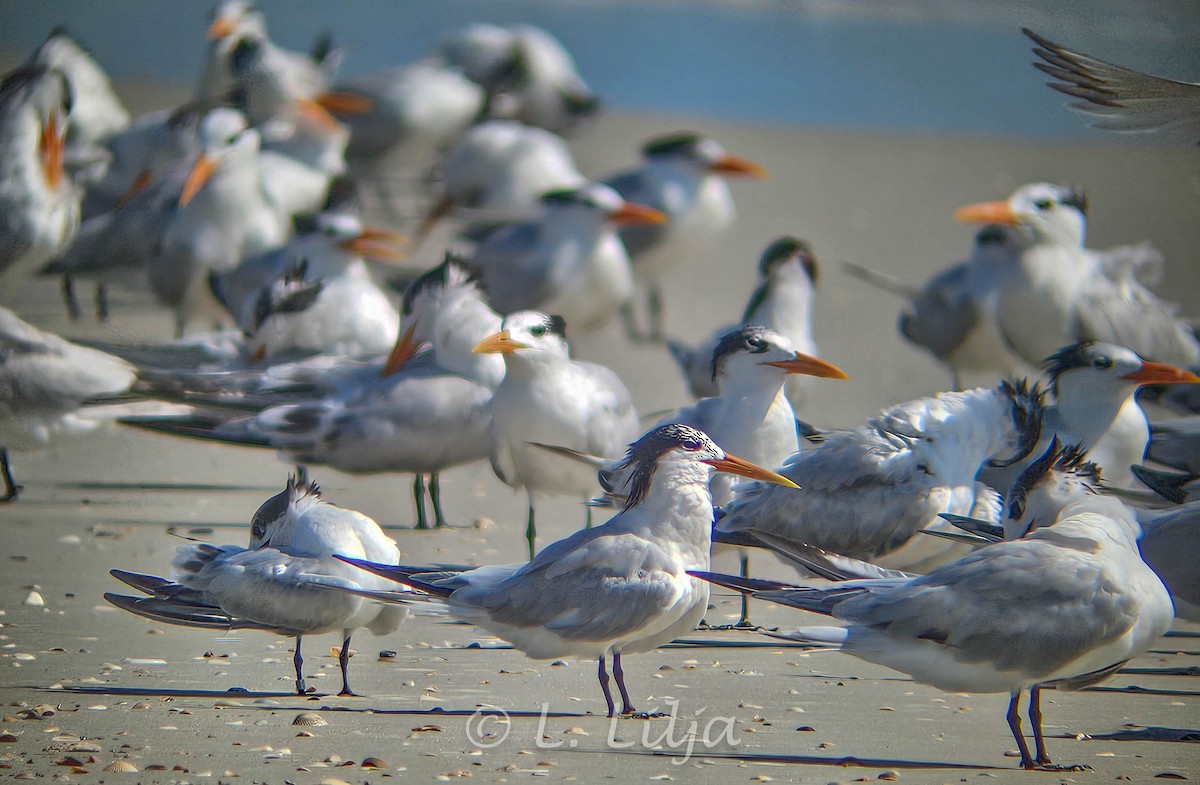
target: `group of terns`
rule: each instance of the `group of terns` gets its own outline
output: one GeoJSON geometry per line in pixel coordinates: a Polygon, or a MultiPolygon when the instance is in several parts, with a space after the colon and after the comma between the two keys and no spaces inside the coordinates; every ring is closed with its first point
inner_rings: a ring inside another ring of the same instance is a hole
{"type": "MultiPolygon", "coordinates": [[[[621,660],[691,632],[710,610],[710,584],[842,620],[842,627],[804,627],[778,636],[847,652],[945,690],[1009,693],[1008,719],[1024,768],[1051,767],[1041,728],[1040,690],[1092,685],[1149,648],[1177,616],[1199,621],[1197,506],[1147,505],[1147,459],[1200,475],[1198,429],[1188,417],[1157,430],[1138,403],[1138,388],[1199,382],[1200,346],[1193,326],[1152,291],[1163,261],[1148,245],[1099,251],[1085,247],[1087,201],[1080,190],[1037,182],[1004,200],[963,207],[956,218],[984,225],[968,258],[917,288],[874,270],[853,271],[906,297],[899,330],[947,365],[957,389],[889,407],[850,429],[829,429],[797,419],[813,377],[845,381],[846,373],[817,356],[810,315],[819,266],[807,242],[783,236],[764,249],[757,285],[737,324],[669,346],[697,403],[665,414],[647,432],[624,383],[610,368],[572,358],[567,331],[593,329],[620,313],[633,340],[663,341],[663,270],[706,247],[735,218],[728,176],[765,177],[765,169],[697,133],[662,134],[645,143],[639,168],[593,179],[579,173],[561,136],[599,105],[559,41],[533,26],[472,25],[446,38],[421,62],[338,83],[339,54],[325,38],[307,55],[273,44],[261,13],[247,2],[226,1],[213,14],[204,73],[186,105],[130,120],[95,61],[61,29],[0,85],[0,274],[13,278],[40,269],[76,281],[144,287],[173,310],[180,335],[200,317],[236,327],[155,347],[122,347],[124,359],[47,334],[0,308],[0,434],[6,447],[46,441],[51,432],[101,420],[92,405],[145,396],[181,404],[125,420],[144,429],[272,449],[299,473],[252,515],[248,547],[189,542],[178,549],[169,578],[112,570],[137,595],[105,594],[117,606],[158,621],[211,629],[258,629],[295,638],[295,691],[306,695],[301,639],[338,630],[343,695],[353,695],[346,671],[353,632],[394,633],[415,603],[436,603],[537,659],[595,657],[608,716],[617,715],[608,664],[626,716],[636,712],[621,660]],[[319,464],[347,473],[413,473],[418,526],[445,524],[439,475],[449,468],[487,459],[502,482],[527,492],[529,562],[477,567],[404,565],[397,545],[366,515],[332,504],[299,472],[319,464]],[[409,282],[398,309],[367,263],[402,261],[400,235],[362,222],[363,184],[389,208],[440,161],[434,193],[423,193],[414,241],[426,242],[447,215],[461,224],[453,253],[409,282]],[[770,550],[798,569],[795,582],[766,581],[712,572],[713,543],[770,550]],[[586,527],[537,551],[536,509],[551,495],[586,500],[586,527]],[[1022,735],[1017,699],[1029,690],[1033,753],[1022,735]],[[991,376],[982,387],[957,390],[965,376],[991,376]],[[617,511],[592,527],[593,508],[617,511]]],[[[1196,127],[1196,86],[1159,80],[1073,52],[1032,34],[1043,69],[1111,128],[1196,127]]],[[[5,502],[19,493],[2,448],[5,502]]]]}

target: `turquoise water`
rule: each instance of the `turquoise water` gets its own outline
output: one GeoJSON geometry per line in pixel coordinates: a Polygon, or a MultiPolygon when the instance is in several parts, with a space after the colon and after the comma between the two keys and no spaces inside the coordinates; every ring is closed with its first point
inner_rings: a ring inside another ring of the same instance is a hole
{"type": "MultiPolygon", "coordinates": [[[[423,55],[443,33],[472,21],[527,22],[542,25],[561,38],[575,56],[581,71],[608,104],[617,108],[764,122],[891,131],[939,131],[1010,136],[1071,137],[1093,135],[1031,66],[1030,43],[1018,32],[1021,25],[1106,59],[1179,78],[1200,80],[1200,4],[1197,0],[1058,2],[1039,0],[908,2],[849,0],[713,2],[627,2],[452,0],[367,1],[261,0],[273,39],[284,45],[306,49],[318,32],[329,29],[346,52],[343,75],[409,62],[423,55]]],[[[21,57],[55,24],[65,22],[118,79],[141,78],[189,84],[199,70],[210,3],[136,0],[0,0],[0,54],[21,57]]]]}

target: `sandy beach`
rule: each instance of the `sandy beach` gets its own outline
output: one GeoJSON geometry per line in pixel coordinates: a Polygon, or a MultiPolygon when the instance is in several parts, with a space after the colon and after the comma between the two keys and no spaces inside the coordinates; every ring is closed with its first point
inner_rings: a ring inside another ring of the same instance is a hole
{"type": "MultiPolygon", "coordinates": [[[[283,485],[289,469],[268,452],[213,446],[114,427],[13,458],[23,498],[0,508],[0,779],[157,783],[430,781],[470,777],[487,782],[553,781],[821,782],[887,780],[935,782],[1194,779],[1200,775],[1200,626],[1185,624],[1101,688],[1045,695],[1046,733],[1056,762],[1087,764],[1094,772],[1020,774],[1004,718],[1006,696],[946,694],[838,653],[813,653],[746,632],[698,632],[681,643],[627,660],[628,684],[641,707],[669,715],[649,720],[606,720],[592,662],[533,662],[477,630],[422,609],[391,637],[355,636],[350,679],[363,697],[337,698],[336,635],[305,640],[307,669],[320,693],[306,698],[291,695],[291,642],[264,633],[222,634],[156,625],[107,606],[101,593],[121,588],[107,573],[113,567],[164,575],[180,535],[243,544],[252,512],[283,485]],[[126,758],[139,772],[120,774],[105,767],[126,758]],[[296,716],[318,712],[321,725],[295,725],[296,716]]],[[[975,136],[853,132],[609,111],[571,141],[582,172],[600,175],[634,162],[643,138],[690,127],[769,168],[771,179],[734,185],[740,222],[705,255],[682,263],[667,281],[668,333],[695,341],[741,314],[761,248],[784,232],[810,240],[823,266],[814,328],[824,356],[848,372],[852,380],[818,385],[802,417],[820,426],[851,426],[884,406],[948,388],[949,374],[896,334],[897,300],[846,275],[842,263],[857,262],[917,283],[969,252],[973,229],[952,222],[951,211],[967,202],[1003,198],[1022,183],[1042,180],[1082,184],[1090,198],[1089,246],[1153,241],[1168,257],[1164,296],[1200,316],[1200,156],[1195,149],[1122,138],[1036,142],[975,136]]],[[[371,515],[388,528],[409,562],[505,563],[523,558],[524,500],[479,464],[445,473],[442,490],[453,530],[414,532],[409,476],[353,477],[317,468],[314,475],[328,499],[371,515]]],[[[110,323],[67,322],[55,280],[5,281],[0,302],[41,327],[77,337],[126,342],[166,340],[172,319],[141,294],[117,292],[110,323]]],[[[629,345],[615,324],[573,340],[576,356],[608,364],[624,378],[645,415],[688,402],[684,386],[662,346],[629,345]]],[[[544,543],[573,531],[583,520],[578,504],[561,499],[538,517],[544,543]]],[[[754,620],[773,628],[813,622],[799,612],[757,603],[754,620]]],[[[709,622],[736,620],[737,600],[718,592],[709,622]]],[[[766,555],[752,562],[758,575],[788,577],[789,570],[766,555]]],[[[433,242],[415,253],[413,267],[437,261],[442,250],[433,242]]],[[[123,86],[134,109],[147,109],[148,93],[123,86]]]]}

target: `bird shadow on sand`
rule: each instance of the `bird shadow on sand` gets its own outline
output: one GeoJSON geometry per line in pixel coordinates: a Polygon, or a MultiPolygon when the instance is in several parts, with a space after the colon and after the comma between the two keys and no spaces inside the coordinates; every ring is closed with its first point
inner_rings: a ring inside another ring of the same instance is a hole
{"type": "Polygon", "coordinates": [[[294,698],[306,701],[333,697],[327,694],[298,695],[293,691],[253,691],[236,689],[230,690],[178,689],[165,688],[108,686],[73,686],[52,689],[47,687],[31,687],[31,689],[58,694],[95,695],[178,698],[199,698],[221,700],[294,698]]]}
{"type": "Polygon", "coordinates": [[[201,492],[222,491],[240,491],[269,492],[278,490],[277,486],[232,484],[226,483],[143,483],[84,481],[60,481],[46,484],[52,487],[67,489],[107,491],[161,491],[166,492],[189,491],[201,492]]]}
{"type": "Polygon", "coordinates": [[[1091,686],[1083,689],[1087,692],[1100,692],[1179,697],[1200,697],[1200,691],[1159,689],[1143,687],[1136,685],[1118,687],[1104,686],[1091,686]]]}
{"type": "MultiPolygon", "coordinates": [[[[1005,770],[995,766],[978,764],[882,758],[860,758],[852,756],[832,757],[762,753],[717,752],[697,749],[694,753],[694,757],[710,760],[717,759],[753,763],[761,763],[879,769],[946,769],[980,771],[990,771],[1005,770]]],[[[683,757],[682,751],[646,749],[621,749],[576,747],[566,750],[572,752],[646,756],[677,759],[683,757]]]]}
{"type": "Polygon", "coordinates": [[[1149,726],[1143,727],[1139,726],[1105,734],[1088,734],[1087,741],[1150,741],[1195,743],[1200,742],[1200,729],[1190,729],[1149,726]]]}

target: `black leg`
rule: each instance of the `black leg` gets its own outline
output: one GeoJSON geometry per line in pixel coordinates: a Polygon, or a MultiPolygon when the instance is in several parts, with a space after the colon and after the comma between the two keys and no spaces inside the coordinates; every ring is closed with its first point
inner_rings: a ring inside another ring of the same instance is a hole
{"type": "MultiPolygon", "coordinates": [[[[741,596],[741,616],[736,626],[741,627],[752,627],[749,616],[749,604],[750,598],[748,594],[743,593],[741,596]]],[[[740,554],[741,577],[745,578],[749,578],[749,556],[743,549],[740,554]]]]}
{"type": "Polygon", "coordinates": [[[295,682],[297,695],[303,696],[307,694],[307,689],[302,672],[303,660],[301,650],[302,640],[302,636],[296,636],[295,651],[293,661],[295,669],[296,682],[295,682]]]}
{"type": "Polygon", "coordinates": [[[534,558],[536,551],[536,529],[534,508],[530,500],[528,511],[527,531],[526,534],[527,538],[529,557],[530,561],[534,558]]]}
{"type": "Polygon", "coordinates": [[[75,293],[73,278],[68,274],[64,274],[62,281],[62,292],[64,300],[70,320],[74,322],[79,320],[81,313],[75,293]]]}
{"type": "Polygon", "coordinates": [[[421,530],[429,529],[426,517],[425,504],[425,488],[424,475],[419,473],[414,476],[413,494],[417,517],[416,529],[421,530]]]}
{"type": "Polygon", "coordinates": [[[3,496],[0,496],[0,503],[5,502],[15,501],[20,493],[22,486],[16,484],[11,471],[8,453],[6,448],[0,448],[0,470],[2,470],[3,478],[5,486],[5,492],[3,496]]]}
{"type": "Polygon", "coordinates": [[[339,696],[357,696],[351,689],[348,682],[348,667],[350,656],[350,651],[351,635],[346,635],[344,639],[342,647],[339,653],[339,665],[342,677],[342,689],[339,696]]]}
{"type": "Polygon", "coordinates": [[[592,506],[585,504],[585,528],[588,529],[592,528],[592,506]]]}
{"type": "Polygon", "coordinates": [[[609,686],[609,676],[605,668],[605,657],[601,655],[598,659],[598,678],[607,706],[607,717],[612,718],[615,714],[615,708],[611,693],[609,686]]]}
{"type": "Polygon", "coordinates": [[[651,326],[648,341],[659,343],[664,342],[665,316],[665,311],[663,303],[661,286],[657,280],[650,283],[649,300],[649,310],[651,326]]]}
{"type": "Polygon", "coordinates": [[[620,314],[622,318],[627,337],[630,341],[635,342],[643,340],[638,327],[634,303],[634,299],[632,298],[620,306],[620,314]]]}
{"type": "Polygon", "coordinates": [[[428,490],[434,514],[435,524],[435,528],[442,528],[448,525],[441,506],[440,495],[440,474],[435,472],[430,475],[428,490]]]}
{"type": "Polygon", "coordinates": [[[630,699],[625,682],[620,651],[614,651],[613,656],[613,672],[622,700],[622,714],[631,714],[637,712],[630,699]]]}
{"type": "Polygon", "coordinates": [[[1030,755],[1028,746],[1022,734],[1019,707],[1020,690],[1011,695],[1006,718],[1011,731],[1017,744],[1021,759],[1020,764],[1023,769],[1035,769],[1037,765],[1030,755]]]}
{"type": "Polygon", "coordinates": [[[106,284],[100,283],[96,286],[95,298],[95,302],[97,317],[100,322],[107,322],[109,315],[109,309],[106,284]]]}

